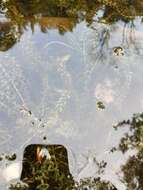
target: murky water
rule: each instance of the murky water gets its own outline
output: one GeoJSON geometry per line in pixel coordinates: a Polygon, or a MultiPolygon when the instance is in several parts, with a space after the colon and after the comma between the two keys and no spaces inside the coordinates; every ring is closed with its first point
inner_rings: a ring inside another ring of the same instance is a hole
{"type": "MultiPolygon", "coordinates": [[[[57,28],[57,24],[51,23],[66,23],[67,27],[72,24],[69,19],[63,20],[47,17],[41,18],[41,22],[48,26],[43,34],[38,23],[35,25],[33,33],[28,23],[21,34],[17,33],[17,42],[13,39],[13,45],[5,51],[0,51],[0,155],[16,153],[17,157],[15,163],[21,164],[24,148],[28,145],[33,143],[52,144],[62,144],[67,148],[69,156],[70,168],[72,174],[76,180],[86,177],[99,177],[97,163],[93,161],[95,157],[99,163],[103,160],[108,163],[104,173],[99,175],[104,179],[108,180],[120,190],[127,189],[126,183],[121,180],[123,175],[120,167],[128,160],[129,156],[137,153],[133,150],[129,151],[125,154],[118,152],[111,153],[110,151],[113,147],[118,145],[122,136],[129,130],[125,128],[115,131],[113,127],[118,122],[132,117],[133,113],[138,113],[143,111],[143,93],[142,89],[143,79],[143,68],[142,64],[143,52],[143,46],[142,42],[143,38],[141,18],[135,17],[133,28],[130,22],[125,24],[122,20],[111,24],[107,24],[96,21],[97,16],[94,16],[95,21],[89,27],[84,20],[76,24],[71,31],[67,31],[61,34],[57,28]]],[[[0,179],[1,188],[5,188],[10,183],[9,179],[4,176],[3,172],[9,162],[3,159],[0,163],[1,170],[0,179]]],[[[98,15],[103,14],[99,10],[98,15]]],[[[3,26],[6,21],[2,21],[3,26]]]]}

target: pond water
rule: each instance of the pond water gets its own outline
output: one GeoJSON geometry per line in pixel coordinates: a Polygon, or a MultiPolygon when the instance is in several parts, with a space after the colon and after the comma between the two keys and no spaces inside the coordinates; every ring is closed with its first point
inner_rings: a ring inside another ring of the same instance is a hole
{"type": "MultiPolygon", "coordinates": [[[[14,153],[18,156],[14,162],[20,171],[24,148],[30,144],[60,144],[65,146],[68,151],[70,170],[75,180],[82,179],[86,177],[95,177],[99,176],[103,179],[111,182],[118,190],[143,188],[141,180],[136,180],[142,176],[133,176],[132,181],[137,186],[131,187],[129,175],[127,181],[122,168],[133,155],[137,155],[141,150],[134,146],[126,152],[119,151],[111,152],[112,148],[118,146],[121,138],[129,133],[129,127],[125,127],[116,131],[113,126],[117,124],[122,120],[131,119],[134,113],[141,113],[143,109],[143,93],[142,89],[143,81],[143,68],[142,64],[143,54],[143,25],[140,17],[136,17],[128,21],[121,19],[111,23],[107,22],[102,18],[105,10],[98,10],[90,24],[79,14],[78,21],[65,16],[64,17],[47,15],[41,16],[41,13],[36,13],[37,22],[30,11],[27,11],[28,17],[20,23],[16,20],[12,18],[5,12],[1,15],[0,28],[1,32],[0,53],[0,153],[2,158],[6,154],[10,155],[14,153]],[[99,171],[99,165],[103,165],[103,161],[107,163],[106,168],[103,167],[104,172],[99,171]]],[[[7,177],[4,171],[12,163],[4,158],[0,163],[0,185],[1,189],[5,189],[10,182],[11,184],[11,178],[7,177]]],[[[16,15],[17,18],[24,18],[16,15]]],[[[21,11],[21,15],[25,14],[21,11]]]]}

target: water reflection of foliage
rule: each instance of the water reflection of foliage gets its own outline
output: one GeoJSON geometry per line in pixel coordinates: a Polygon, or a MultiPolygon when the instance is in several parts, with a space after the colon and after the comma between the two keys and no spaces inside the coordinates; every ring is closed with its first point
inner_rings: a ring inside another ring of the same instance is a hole
{"type": "Polygon", "coordinates": [[[48,161],[47,163],[46,159],[43,163],[44,164],[37,163],[35,168],[32,164],[33,169],[31,177],[27,178],[26,177],[23,181],[28,184],[30,190],[31,189],[43,190],[46,189],[51,189],[51,188],[60,190],[69,188],[70,190],[73,185],[73,181],[71,177],[67,177],[66,174],[62,173],[58,167],[59,163],[56,163],[56,164],[52,161],[48,161]]]}
{"type": "Polygon", "coordinates": [[[48,145],[50,146],[42,145],[30,145],[25,149],[24,154],[24,159],[22,171],[21,176],[21,180],[25,185],[20,185],[20,183],[12,184],[10,185],[9,189],[27,189],[31,190],[32,189],[42,190],[51,189],[60,190],[72,189],[72,188],[74,184],[73,179],[69,171],[67,152],[65,148],[63,146],[59,145],[48,145]]]}
{"type": "MultiPolygon", "coordinates": [[[[103,190],[116,190],[116,189],[110,182],[103,180],[99,177],[93,178],[95,177],[91,177],[82,179],[78,182],[74,182],[73,178],[69,171],[69,168],[66,149],[63,146],[59,145],[30,145],[25,149],[24,154],[24,156],[23,167],[21,175],[21,181],[15,182],[11,184],[10,183],[9,190],[30,190],[34,189],[45,190],[51,189],[56,190],[83,190],[88,189],[92,190],[96,189],[103,190]],[[41,151],[43,151],[42,155],[41,151]]],[[[102,173],[106,166],[106,163],[103,161],[99,163],[95,160],[97,163],[99,170],[99,174],[102,173]]]]}
{"type": "Polygon", "coordinates": [[[135,153],[129,157],[129,158],[124,165],[122,165],[121,169],[123,173],[123,179],[122,181],[126,184],[127,190],[135,190],[139,189],[142,190],[143,188],[143,144],[143,113],[139,114],[134,114],[131,120],[125,120],[121,122],[120,122],[115,126],[113,127],[117,130],[121,127],[125,127],[129,126],[129,132],[124,135],[121,139],[118,147],[114,147],[111,151],[113,152],[118,150],[125,154],[127,151],[131,150],[134,152],[135,150],[135,153]]]}
{"type": "Polygon", "coordinates": [[[57,0],[53,1],[51,0],[45,1],[41,0],[37,1],[31,0],[27,2],[26,0],[8,0],[10,1],[5,1],[3,4],[1,1],[1,6],[4,10],[5,6],[7,8],[6,15],[11,18],[14,19],[18,19],[23,18],[23,16],[39,15],[40,14],[44,16],[65,17],[72,17],[77,18],[79,17],[79,13],[81,13],[81,18],[84,18],[83,17],[90,23],[92,20],[96,12],[104,6],[104,17],[109,17],[108,20],[112,19],[112,21],[115,21],[121,19],[125,19],[125,18],[129,19],[133,18],[137,15],[141,15],[143,6],[141,2],[139,0],[135,2],[136,1],[132,1],[122,0],[123,1],[115,0],[117,1],[109,0],[92,0],[94,1],[88,0],[77,1],[69,0],[57,0]]]}
{"type": "MultiPolygon", "coordinates": [[[[89,190],[87,189],[93,190],[97,190],[95,189],[102,190],[117,190],[116,187],[113,186],[110,182],[102,180],[99,178],[86,178],[84,179],[83,179],[74,186],[72,185],[74,184],[69,184],[69,187],[68,185],[67,190],[89,190]]],[[[21,182],[16,182],[18,183],[12,184],[10,185],[9,190],[30,190],[26,184],[21,182]]],[[[40,189],[38,188],[40,190],[48,190],[48,188],[45,183],[45,186],[40,187],[40,189]]],[[[65,190],[67,189],[63,189],[61,190],[65,190]]]]}
{"type": "MultiPolygon", "coordinates": [[[[135,149],[134,155],[131,155],[128,159],[125,164],[121,166],[121,169],[123,173],[123,177],[122,182],[126,185],[126,189],[129,190],[142,190],[143,188],[143,178],[142,180],[143,172],[143,113],[139,114],[134,114],[132,118],[131,119],[120,122],[115,126],[113,127],[117,130],[121,127],[127,127],[129,128],[129,132],[124,135],[121,139],[118,147],[112,148],[112,152],[116,151],[120,151],[125,154],[128,150],[132,150],[133,152],[135,149]]],[[[67,186],[67,189],[71,190],[94,189],[105,190],[103,189],[110,190],[116,190],[116,186],[115,188],[111,183],[107,181],[103,181],[102,179],[98,178],[84,178],[86,179],[81,179],[80,182],[76,183],[73,187],[73,182],[71,181],[70,180],[67,186]]],[[[11,185],[10,189],[12,190],[23,189],[28,189],[27,186],[21,187],[19,189],[19,184],[15,185],[11,185]]],[[[42,190],[45,189],[43,188],[47,189],[47,186],[43,186],[39,188],[42,190]]],[[[47,167],[46,170],[47,172],[47,167]]],[[[66,182],[65,180],[64,183],[66,182]]]]}
{"type": "Polygon", "coordinates": [[[143,146],[143,113],[141,114],[134,114],[131,120],[125,120],[119,123],[115,126],[113,127],[116,129],[120,128],[118,127],[129,126],[130,133],[126,133],[124,137],[121,138],[120,143],[118,149],[124,153],[128,150],[131,149],[136,149],[140,151],[142,150],[143,146]]]}
{"type": "MultiPolygon", "coordinates": [[[[68,185],[66,189],[65,188],[63,189],[61,185],[61,190],[89,190],[87,189],[94,190],[96,189],[101,190],[117,190],[115,186],[114,186],[108,181],[101,180],[100,176],[99,178],[86,178],[79,181],[81,182],[77,182],[74,186],[73,183],[68,183],[68,185]]],[[[31,190],[27,185],[27,184],[20,182],[16,182],[18,183],[14,183],[10,185],[9,190],[31,190]]],[[[37,189],[41,190],[47,190],[49,189],[47,184],[46,184],[42,186],[40,186],[36,189],[39,190],[37,189]]],[[[65,178],[63,186],[64,185],[65,185],[66,180],[65,178]]],[[[59,190],[58,188],[57,190],[59,190]]]]}
{"type": "Polygon", "coordinates": [[[111,183],[107,181],[101,180],[100,176],[99,178],[87,178],[80,180],[80,183],[77,183],[77,189],[75,190],[87,190],[85,189],[89,190],[87,189],[94,190],[96,189],[101,190],[117,190],[111,183]]]}
{"type": "Polygon", "coordinates": [[[0,35],[0,51],[5,51],[10,48],[15,44],[17,40],[15,27],[13,26],[11,27],[8,22],[4,23],[0,23],[0,32],[1,30],[0,35]]]}
{"type": "MultiPolygon", "coordinates": [[[[99,0],[93,0],[95,1],[87,0],[77,1],[69,0],[41,1],[43,0],[36,1],[32,0],[28,1],[22,0],[11,0],[7,1],[1,1],[0,6],[1,11],[9,21],[9,31],[16,26],[19,32],[20,36],[27,25],[31,26],[32,31],[34,31],[34,25],[39,24],[42,32],[46,32],[50,28],[57,28],[61,34],[65,33],[67,31],[72,31],[76,24],[83,20],[85,20],[89,26],[94,22],[94,16],[99,12],[97,11],[102,10],[103,12],[102,16],[97,21],[102,22],[108,24],[114,23],[118,21],[118,20],[122,20],[126,23],[133,21],[136,15],[141,15],[142,3],[139,1],[129,3],[129,1],[123,1],[115,0],[117,1],[99,0]]],[[[5,44],[5,48],[3,49],[9,48],[16,42],[15,35],[16,31],[14,29],[11,34],[11,38],[7,37],[7,30],[3,30],[4,33],[6,33],[3,38],[7,40],[3,40],[5,44]]]]}

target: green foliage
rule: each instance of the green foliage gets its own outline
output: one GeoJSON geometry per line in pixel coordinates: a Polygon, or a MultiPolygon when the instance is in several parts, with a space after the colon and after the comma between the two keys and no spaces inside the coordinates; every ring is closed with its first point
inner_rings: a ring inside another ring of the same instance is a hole
{"type": "Polygon", "coordinates": [[[122,170],[124,175],[123,178],[123,182],[126,184],[127,190],[138,190],[138,189],[142,190],[143,188],[143,177],[142,179],[143,173],[143,155],[138,154],[133,156],[132,156],[127,160],[126,165],[125,163],[122,167],[122,170]]]}
{"type": "Polygon", "coordinates": [[[5,51],[9,49],[15,44],[17,40],[15,36],[16,34],[15,28],[11,26],[7,23],[6,23],[1,26],[0,39],[0,51],[5,51]]]}
{"type": "Polygon", "coordinates": [[[125,120],[121,122],[120,122],[115,126],[113,127],[117,130],[120,127],[125,127],[129,126],[129,129],[130,133],[126,133],[124,136],[124,137],[121,138],[118,149],[122,151],[124,154],[128,149],[132,149],[136,148],[140,150],[142,150],[143,148],[143,113],[139,114],[134,114],[131,120],[125,120]]]}
{"type": "Polygon", "coordinates": [[[98,178],[87,178],[80,180],[80,183],[77,183],[77,190],[89,190],[87,189],[94,190],[117,190],[110,182],[101,180],[100,177],[98,178]]]}
{"type": "Polygon", "coordinates": [[[7,1],[1,1],[0,6],[1,13],[9,20],[9,29],[1,29],[3,34],[0,38],[0,50],[5,51],[12,47],[18,40],[18,39],[22,34],[27,25],[31,25],[31,29],[34,33],[34,25],[39,24],[42,32],[46,33],[47,29],[53,28],[57,28],[60,34],[63,34],[68,31],[72,31],[76,24],[84,20],[89,27],[94,21],[95,16],[99,10],[103,10],[103,15],[97,21],[107,24],[111,24],[121,20],[125,22],[130,22],[134,20],[136,15],[141,15],[143,11],[143,5],[140,1],[129,3],[129,1],[123,0],[122,1],[116,0],[115,1],[111,0],[51,0],[28,0],[30,1],[24,0],[9,0],[7,1]],[[62,18],[60,19],[53,19],[53,21],[49,21],[49,18],[62,18]],[[43,21],[45,17],[47,18],[47,22],[43,21]],[[61,20],[65,17],[66,19],[61,20]]]}
{"type": "Polygon", "coordinates": [[[104,10],[103,19],[107,19],[108,23],[110,23],[119,20],[125,19],[130,20],[134,19],[136,15],[141,15],[141,8],[139,10],[139,7],[143,7],[142,3],[139,0],[135,3],[129,3],[129,1],[123,0],[125,1],[114,0],[116,1],[110,0],[57,0],[45,0],[47,1],[39,0],[29,0],[28,2],[25,0],[10,0],[3,3],[1,3],[1,9],[6,9],[5,15],[13,21],[20,23],[24,22],[24,17],[29,16],[40,15],[49,17],[71,17],[80,19],[83,18],[90,24],[93,20],[94,15],[96,14],[98,10],[102,9],[104,6],[104,10]],[[134,14],[132,13],[135,12],[134,14]]]}
{"type": "Polygon", "coordinates": [[[43,145],[30,145],[25,149],[24,154],[24,159],[22,172],[21,177],[21,181],[28,185],[28,189],[43,190],[47,189],[60,190],[72,189],[74,186],[74,181],[69,171],[68,161],[67,157],[67,153],[66,149],[62,146],[58,145],[53,145],[49,146],[43,145]]]}
{"type": "Polygon", "coordinates": [[[28,189],[27,185],[22,183],[23,182],[18,182],[16,183],[10,184],[9,189],[10,190],[28,190],[28,189]]]}
{"type": "MultiPolygon", "coordinates": [[[[64,190],[89,190],[87,189],[94,190],[117,190],[115,186],[114,186],[108,181],[101,180],[98,176],[98,178],[85,178],[76,183],[75,186],[74,186],[70,184],[66,187],[60,186],[59,189],[64,190]]],[[[15,184],[12,184],[10,185],[9,190],[34,190],[30,188],[24,184],[23,184],[19,182],[15,184]]],[[[47,189],[51,190],[51,188],[49,188],[48,184],[43,184],[45,183],[38,185],[37,188],[33,188],[36,190],[36,189],[39,190],[49,190],[47,189]]],[[[58,188],[54,188],[53,186],[52,190],[58,190],[58,188]]],[[[66,181],[65,182],[66,184],[66,181]]]]}
{"type": "Polygon", "coordinates": [[[69,175],[69,177],[62,173],[61,172],[57,164],[55,164],[55,162],[47,160],[45,160],[42,164],[40,163],[35,164],[37,165],[32,166],[32,173],[31,177],[23,179],[24,182],[27,183],[30,189],[33,188],[38,189],[36,190],[41,190],[50,189],[50,187],[52,187],[56,190],[56,189],[59,190],[65,189],[66,190],[67,186],[70,189],[73,185],[73,181],[69,175]]]}
{"type": "Polygon", "coordinates": [[[120,122],[115,126],[113,127],[117,130],[121,127],[127,127],[129,128],[129,132],[124,135],[121,139],[119,143],[118,147],[114,147],[112,150],[112,152],[117,151],[122,151],[120,152],[125,153],[129,150],[136,150],[137,153],[134,155],[129,157],[129,158],[126,162],[122,167],[121,169],[123,173],[123,181],[125,185],[126,183],[127,190],[138,190],[138,189],[142,190],[143,188],[143,113],[138,113],[140,114],[134,114],[132,118],[129,120],[125,120],[121,122],[120,122]]]}

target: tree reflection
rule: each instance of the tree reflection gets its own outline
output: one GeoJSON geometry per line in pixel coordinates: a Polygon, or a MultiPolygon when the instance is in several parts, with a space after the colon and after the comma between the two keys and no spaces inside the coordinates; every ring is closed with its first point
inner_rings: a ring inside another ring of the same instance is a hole
{"type": "Polygon", "coordinates": [[[0,51],[7,51],[9,49],[16,43],[18,36],[16,37],[17,32],[16,31],[15,27],[10,25],[10,23],[8,22],[4,22],[6,23],[0,23],[0,51]]]}
{"type": "MultiPolygon", "coordinates": [[[[88,189],[92,190],[96,189],[101,190],[118,190],[108,181],[103,180],[99,177],[93,178],[91,177],[79,180],[81,181],[79,182],[74,182],[72,175],[70,174],[68,162],[68,157],[66,148],[60,145],[45,145],[38,144],[34,145],[30,145],[25,148],[23,162],[21,177],[21,181],[9,185],[9,190],[36,190],[34,189],[41,190],[88,190],[88,189]]],[[[102,161],[101,163],[98,163],[99,171],[100,169],[101,173],[106,166],[106,163],[102,161]]]]}
{"type": "Polygon", "coordinates": [[[34,27],[37,23],[40,27],[41,31],[45,33],[47,29],[51,29],[55,28],[58,29],[60,34],[63,34],[68,31],[72,31],[76,24],[84,20],[86,21],[87,25],[91,25],[95,21],[95,17],[98,13],[98,11],[102,11],[103,13],[98,20],[98,22],[103,22],[107,24],[111,24],[121,20],[127,23],[134,20],[136,15],[142,15],[143,4],[139,1],[123,1],[115,0],[117,1],[93,0],[95,1],[87,0],[78,1],[68,0],[47,0],[45,1],[41,0],[37,1],[31,0],[27,2],[26,0],[14,0],[4,1],[0,0],[0,7],[1,13],[8,19],[10,23],[9,25],[9,29],[3,30],[3,36],[1,40],[6,45],[0,44],[2,51],[8,49],[16,42],[17,30],[20,37],[25,28],[30,25],[32,31],[34,31],[34,27]],[[7,37],[8,30],[10,34],[12,36],[7,37]],[[14,31],[13,28],[18,28],[14,31]]]}
{"type": "Polygon", "coordinates": [[[118,147],[114,147],[111,151],[113,152],[116,151],[120,151],[124,154],[128,151],[130,150],[135,151],[134,155],[130,156],[128,160],[126,162],[121,168],[121,169],[123,173],[123,181],[126,185],[127,186],[127,190],[142,190],[143,188],[143,113],[139,113],[141,114],[134,114],[131,120],[125,120],[119,123],[115,126],[113,127],[117,130],[121,127],[129,127],[129,132],[124,135],[121,139],[119,143],[118,147]]]}
{"type": "Polygon", "coordinates": [[[81,183],[77,183],[77,188],[74,190],[90,190],[88,189],[93,190],[97,190],[95,189],[100,190],[117,190],[115,186],[111,185],[113,184],[108,181],[101,180],[101,178],[99,177],[97,178],[89,178],[83,179],[79,182],[81,183]]]}
{"type": "Polygon", "coordinates": [[[23,188],[19,183],[12,185],[11,185],[9,189],[23,189],[36,190],[34,189],[41,190],[51,189],[56,190],[61,190],[72,189],[74,185],[74,182],[72,177],[69,171],[68,159],[67,155],[67,151],[63,146],[59,145],[42,145],[38,144],[40,145],[31,145],[27,146],[24,152],[23,167],[22,166],[21,181],[25,184],[23,188]]]}

